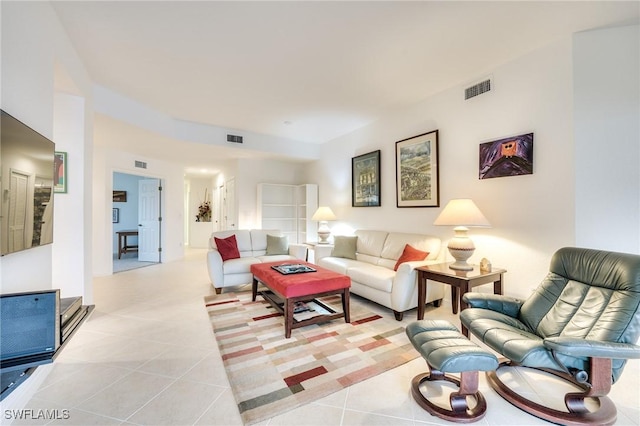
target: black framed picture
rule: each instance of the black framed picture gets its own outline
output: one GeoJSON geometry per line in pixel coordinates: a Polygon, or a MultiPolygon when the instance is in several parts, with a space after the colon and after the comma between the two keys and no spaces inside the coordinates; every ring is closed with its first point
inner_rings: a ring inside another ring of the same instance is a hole
{"type": "Polygon", "coordinates": [[[479,179],[484,179],[522,175],[533,174],[533,133],[528,133],[520,135],[496,140],[480,144],[479,155],[479,179]]]}
{"type": "Polygon", "coordinates": [[[439,207],[439,181],[438,158],[438,129],[430,132],[419,135],[396,142],[396,185],[397,207],[439,207]]]}
{"type": "Polygon", "coordinates": [[[380,155],[381,151],[377,150],[369,153],[352,158],[352,207],[364,207],[381,206],[380,185],[380,155]]]}

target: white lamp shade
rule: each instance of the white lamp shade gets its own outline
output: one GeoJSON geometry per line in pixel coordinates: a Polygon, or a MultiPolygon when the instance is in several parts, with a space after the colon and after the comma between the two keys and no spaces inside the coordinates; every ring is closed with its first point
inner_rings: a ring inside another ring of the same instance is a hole
{"type": "Polygon", "coordinates": [[[434,222],[434,225],[475,227],[490,227],[490,223],[471,199],[451,199],[434,222]]]}
{"type": "Polygon", "coordinates": [[[337,219],[335,215],[330,208],[325,206],[320,206],[313,215],[311,219],[311,220],[318,221],[333,221],[337,219]]]}

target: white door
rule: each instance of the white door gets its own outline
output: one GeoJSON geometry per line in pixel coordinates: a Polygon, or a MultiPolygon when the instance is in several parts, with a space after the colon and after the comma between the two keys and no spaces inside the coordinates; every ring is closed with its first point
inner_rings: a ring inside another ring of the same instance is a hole
{"type": "Polygon", "coordinates": [[[224,216],[224,230],[235,230],[237,226],[236,222],[235,201],[235,181],[233,177],[225,182],[224,189],[224,200],[223,204],[224,216]]]}
{"type": "Polygon", "coordinates": [[[31,244],[27,244],[27,201],[29,197],[28,192],[29,175],[12,170],[11,175],[8,209],[9,216],[8,227],[9,234],[8,243],[8,247],[9,251],[17,251],[22,250],[31,246],[31,244]]]}
{"type": "Polygon", "coordinates": [[[160,262],[160,201],[160,179],[141,179],[138,184],[139,188],[138,223],[138,261],[155,262],[160,262]]]}

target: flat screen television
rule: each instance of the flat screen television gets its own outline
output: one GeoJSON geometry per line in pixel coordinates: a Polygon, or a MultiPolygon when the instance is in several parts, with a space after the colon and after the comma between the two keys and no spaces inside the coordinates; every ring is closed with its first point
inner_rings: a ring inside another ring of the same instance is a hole
{"type": "Polygon", "coordinates": [[[4,372],[16,367],[24,368],[50,362],[60,346],[60,294],[58,289],[50,290],[8,294],[0,294],[0,371],[4,372]]]}
{"type": "Polygon", "coordinates": [[[53,207],[55,146],[53,142],[1,109],[0,137],[1,192],[0,197],[0,255],[3,255],[51,243],[53,239],[53,207]]]}

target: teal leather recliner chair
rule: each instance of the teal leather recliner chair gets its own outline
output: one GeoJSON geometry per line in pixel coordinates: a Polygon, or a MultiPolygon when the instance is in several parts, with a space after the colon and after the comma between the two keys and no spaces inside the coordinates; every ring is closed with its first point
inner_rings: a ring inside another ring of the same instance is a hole
{"type": "Polygon", "coordinates": [[[525,301],[498,295],[479,293],[468,293],[463,297],[469,307],[460,313],[461,322],[474,336],[505,357],[496,371],[486,373],[491,387],[513,405],[533,415],[558,424],[613,424],[616,419],[616,407],[607,395],[613,383],[620,377],[627,359],[640,358],[640,348],[637,344],[640,333],[640,256],[636,255],[577,248],[562,248],[555,253],[551,261],[549,273],[532,295],[525,301]],[[567,411],[544,406],[523,397],[505,385],[500,376],[506,369],[515,366],[528,367],[542,370],[569,381],[577,387],[576,392],[568,392],[564,398],[567,411]],[[587,403],[595,399],[599,404],[587,403]]]}

